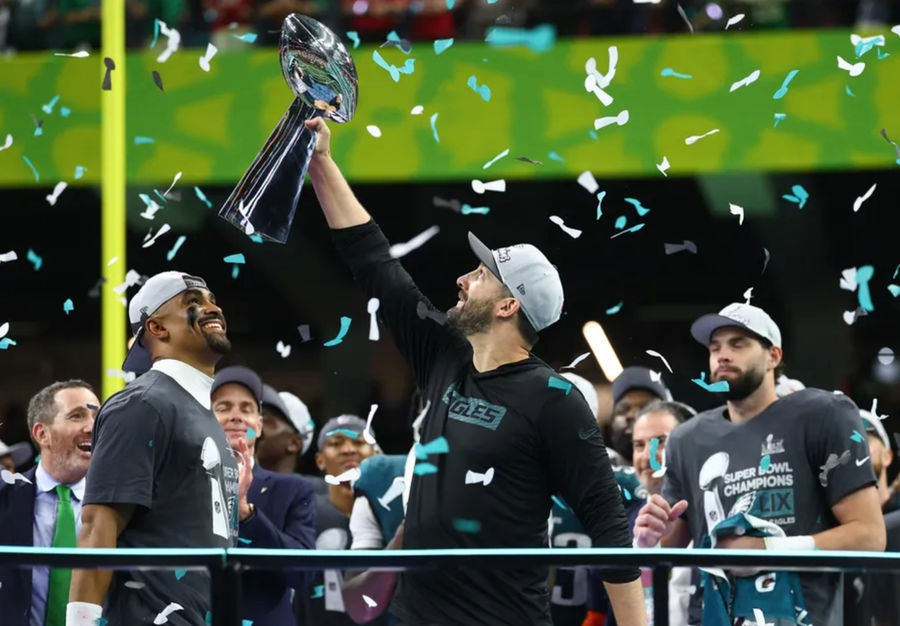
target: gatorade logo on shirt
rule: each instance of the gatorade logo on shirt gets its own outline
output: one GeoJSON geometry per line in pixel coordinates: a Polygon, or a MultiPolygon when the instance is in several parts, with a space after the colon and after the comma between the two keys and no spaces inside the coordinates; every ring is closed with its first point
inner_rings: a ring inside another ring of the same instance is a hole
{"type": "Polygon", "coordinates": [[[484,427],[495,431],[506,413],[507,408],[490,403],[482,399],[463,396],[455,390],[456,383],[451,383],[443,396],[442,401],[449,406],[448,413],[450,418],[467,423],[484,427]]]}

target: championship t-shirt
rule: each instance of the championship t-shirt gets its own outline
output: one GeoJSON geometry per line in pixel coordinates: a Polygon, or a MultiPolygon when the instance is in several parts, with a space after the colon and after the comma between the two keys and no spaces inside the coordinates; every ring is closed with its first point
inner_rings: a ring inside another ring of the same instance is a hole
{"type": "MultiPolygon", "coordinates": [[[[576,514],[593,546],[626,547],[632,545],[626,519],[599,427],[579,391],[534,356],[481,373],[473,367],[471,345],[421,293],[400,263],[390,255],[388,242],[373,221],[363,225],[332,231],[337,247],[370,297],[378,297],[382,305],[378,312],[410,366],[428,409],[421,420],[420,439],[409,494],[404,535],[404,549],[518,547],[546,547],[551,495],[560,494],[576,514]]],[[[523,624],[548,626],[551,622],[546,567],[525,567],[517,569],[426,569],[401,573],[390,612],[403,624],[523,624]]],[[[610,582],[628,582],[640,576],[635,567],[603,571],[610,582]]],[[[448,285],[448,294],[456,294],[455,286],[448,285]]]]}
{"type": "MultiPolygon", "coordinates": [[[[237,509],[238,470],[225,434],[214,414],[165,373],[151,369],[112,397],[102,406],[93,428],[92,458],[86,482],[84,505],[136,504],[131,519],[118,538],[118,548],[232,548],[238,536],[237,509]]],[[[174,573],[170,570],[118,570],[114,573],[103,614],[110,626],[149,625],[173,601],[184,608],[168,615],[168,623],[174,626],[204,626],[210,605],[209,574],[201,570],[174,573]]]]}
{"type": "MultiPolygon", "coordinates": [[[[667,469],[662,495],[672,504],[685,498],[690,504],[685,514],[695,545],[701,546],[710,529],[722,520],[739,513],[746,513],[778,525],[788,536],[811,535],[839,525],[830,508],[847,495],[876,482],[869,458],[868,443],[857,407],[845,396],[816,389],[805,389],[779,399],[749,421],[740,424],[730,422],[725,406],[705,412],[678,426],[670,435],[666,447],[667,469]]],[[[809,623],[819,626],[840,626],[842,618],[840,579],[836,574],[800,574],[809,623]]]]}

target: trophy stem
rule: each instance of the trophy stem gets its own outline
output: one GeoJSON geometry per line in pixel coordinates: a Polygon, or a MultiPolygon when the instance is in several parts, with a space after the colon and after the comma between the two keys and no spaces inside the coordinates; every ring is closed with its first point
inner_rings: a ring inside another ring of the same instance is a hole
{"type": "Polygon", "coordinates": [[[248,234],[257,234],[266,240],[283,243],[287,240],[305,178],[315,145],[315,133],[305,127],[304,122],[322,113],[318,108],[305,104],[299,97],[295,98],[250,166],[219,211],[218,215],[248,234]]]}

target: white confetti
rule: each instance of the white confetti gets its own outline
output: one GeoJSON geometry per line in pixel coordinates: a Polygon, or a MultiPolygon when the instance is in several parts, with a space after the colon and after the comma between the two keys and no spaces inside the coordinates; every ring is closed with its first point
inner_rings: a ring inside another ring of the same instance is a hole
{"type": "Polygon", "coordinates": [[[67,182],[61,181],[56,184],[52,193],[46,196],[46,199],[50,206],[55,206],[59,196],[67,187],[67,182]]]}
{"type": "Polygon", "coordinates": [[[29,479],[20,473],[13,473],[8,470],[4,468],[5,469],[0,470],[0,480],[13,486],[18,479],[29,484],[34,484],[29,479]]]}
{"type": "Polygon", "coordinates": [[[760,74],[760,70],[756,69],[750,74],[746,77],[740,80],[733,83],[730,88],[728,92],[733,92],[738,89],[753,83],[759,78],[760,74]]]}
{"type": "Polygon", "coordinates": [[[363,593],[362,597],[364,601],[367,605],[368,607],[373,608],[377,606],[377,602],[368,596],[364,594],[363,593]]]}
{"type": "Polygon", "coordinates": [[[376,314],[380,306],[380,302],[378,298],[370,298],[367,304],[367,310],[370,316],[369,340],[374,341],[379,341],[379,330],[377,322],[376,314]]]}
{"type": "Polygon", "coordinates": [[[121,370],[113,368],[108,368],[106,374],[107,377],[111,377],[118,378],[122,379],[126,384],[132,382],[136,377],[136,373],[132,372],[125,372],[121,370]]]}
{"type": "Polygon", "coordinates": [[[499,160],[505,157],[510,153],[510,149],[507,148],[487,162],[482,166],[482,169],[487,169],[499,160]]]}
{"type": "Polygon", "coordinates": [[[107,262],[106,266],[109,267],[116,263],[119,259],[119,257],[118,256],[114,256],[107,262]]]}
{"type": "Polygon", "coordinates": [[[861,196],[857,197],[853,204],[853,211],[858,212],[864,202],[869,199],[875,190],[877,183],[871,186],[866,193],[861,196]]]}
{"type": "Polygon", "coordinates": [[[134,581],[130,580],[125,582],[124,581],[124,586],[131,589],[138,590],[144,588],[145,584],[139,581],[134,581]]]}
{"type": "Polygon", "coordinates": [[[558,225],[564,232],[573,238],[577,239],[582,235],[582,231],[577,229],[566,226],[562,218],[552,214],[549,218],[551,222],[558,225]]]}
{"type": "Polygon", "coordinates": [[[162,195],[166,198],[180,178],[182,175],[182,171],[178,171],[175,175],[171,184],[168,188],[162,195]]]}
{"type": "Polygon", "coordinates": [[[131,269],[126,272],[125,281],[120,285],[113,287],[113,291],[118,295],[123,295],[129,287],[136,285],[141,281],[141,275],[136,271],[131,269]]]}
{"type": "Polygon", "coordinates": [[[560,369],[570,369],[574,368],[581,362],[590,356],[591,352],[587,352],[582,354],[577,357],[569,364],[560,369]]]}
{"type": "Polygon", "coordinates": [[[179,604],[173,602],[166,606],[154,619],[153,624],[157,626],[164,624],[168,622],[168,617],[172,612],[183,610],[183,607],[179,604]]]}
{"type": "Polygon", "coordinates": [[[856,291],[858,284],[857,285],[856,274],[857,270],[856,266],[851,268],[848,268],[842,271],[840,280],[839,281],[839,287],[841,289],[853,292],[856,291]]]}
{"type": "Polygon", "coordinates": [[[891,28],[891,32],[892,32],[897,35],[900,36],[900,25],[897,25],[891,28]]]}
{"type": "Polygon", "coordinates": [[[670,169],[670,164],[666,156],[664,156],[662,163],[656,165],[657,169],[665,176],[667,177],[666,171],[670,169]]]}
{"type": "Polygon", "coordinates": [[[590,171],[585,171],[578,175],[577,181],[579,185],[586,189],[589,193],[594,194],[599,189],[599,185],[593,175],[590,171]]]}
{"type": "Polygon", "coordinates": [[[0,147],[0,151],[5,150],[10,147],[13,143],[13,137],[11,134],[7,134],[6,137],[4,144],[0,147]]]}
{"type": "Polygon", "coordinates": [[[352,483],[359,479],[361,472],[358,467],[353,467],[337,476],[326,474],[324,478],[326,483],[333,485],[339,485],[342,483],[348,482],[352,483]]]}
{"type": "Polygon", "coordinates": [[[16,252],[13,250],[8,251],[8,252],[0,254],[0,263],[5,262],[9,262],[17,260],[18,257],[16,252]]]}
{"type": "Polygon", "coordinates": [[[685,139],[685,145],[692,145],[701,139],[714,134],[715,134],[721,131],[717,128],[701,135],[690,136],[685,139]]]}
{"type": "Polygon", "coordinates": [[[367,132],[372,136],[376,138],[380,138],[382,136],[382,132],[380,128],[375,125],[367,125],[366,128],[367,132]]]}
{"type": "Polygon", "coordinates": [[[164,223],[160,228],[155,235],[151,237],[149,233],[144,239],[144,243],[142,244],[142,248],[148,248],[155,244],[156,240],[161,236],[165,234],[171,230],[170,224],[164,223]]]}
{"type": "Polygon", "coordinates": [[[279,340],[276,346],[276,351],[280,354],[282,358],[286,358],[290,355],[291,351],[291,345],[285,344],[279,340]]]}
{"type": "Polygon", "coordinates": [[[494,468],[492,467],[487,469],[484,473],[481,473],[470,470],[467,471],[465,479],[465,484],[482,484],[483,486],[487,486],[492,482],[494,475],[494,468]]]}
{"type": "Polygon", "coordinates": [[[54,53],[55,56],[69,57],[76,58],[85,58],[89,56],[89,51],[83,50],[71,54],[67,53],[54,53]]]}
{"type": "Polygon", "coordinates": [[[728,19],[727,24],[726,22],[725,30],[732,26],[737,24],[742,21],[746,14],[740,13],[728,19]]]}
{"type": "Polygon", "coordinates": [[[661,359],[663,363],[670,373],[674,373],[672,369],[665,357],[660,353],[652,349],[649,349],[644,352],[649,355],[661,359]]]}
{"type": "Polygon", "coordinates": [[[390,247],[389,252],[392,258],[401,258],[425,244],[430,239],[440,232],[439,226],[434,225],[414,237],[407,242],[394,244],[390,247]]]}
{"type": "Polygon", "coordinates": [[[729,210],[731,214],[739,216],[739,225],[742,225],[744,220],[744,208],[740,206],[735,204],[729,203],[729,210]]]}
{"type": "Polygon", "coordinates": [[[838,68],[844,70],[848,71],[850,77],[855,77],[860,75],[865,70],[865,62],[860,61],[852,65],[840,56],[837,57],[838,68]]]}
{"type": "Polygon", "coordinates": [[[506,192],[506,183],[505,179],[500,179],[492,181],[486,182],[477,179],[473,179],[471,184],[474,192],[478,194],[483,194],[485,191],[506,192]]]}
{"type": "Polygon", "coordinates": [[[419,443],[420,437],[420,431],[421,425],[424,419],[430,408],[431,400],[429,399],[426,404],[413,422],[411,426],[413,433],[414,441],[419,443]]]}
{"type": "Polygon", "coordinates": [[[8,333],[10,326],[9,322],[4,322],[6,323],[0,324],[0,338],[1,338],[5,337],[8,333]]]}
{"type": "MultiPolygon", "coordinates": [[[[157,58],[157,62],[162,63],[166,62],[169,58],[178,48],[180,44],[181,38],[179,31],[173,28],[169,28],[162,20],[158,20],[159,28],[160,32],[167,37],[167,42],[166,47],[163,51],[157,58]]],[[[208,59],[204,71],[209,71],[208,59]]],[[[203,58],[200,63],[202,69],[203,67],[203,58]]],[[[208,49],[207,54],[210,54],[208,49]]]]}
{"type": "Polygon", "coordinates": [[[743,294],[743,296],[745,300],[745,304],[749,305],[750,301],[753,296],[752,295],[753,287],[749,287],[743,294]]]}
{"type": "Polygon", "coordinates": [[[629,120],[630,118],[628,110],[624,110],[615,116],[607,116],[595,119],[594,122],[594,129],[598,130],[607,126],[614,124],[621,126],[625,125],[629,120]]]}
{"type": "Polygon", "coordinates": [[[657,372],[653,370],[649,370],[650,378],[652,382],[661,383],[661,372],[657,372]]]}
{"type": "Polygon", "coordinates": [[[413,115],[419,115],[423,114],[425,108],[421,105],[416,105],[410,110],[410,114],[413,115]]]}
{"type": "Polygon", "coordinates": [[[210,72],[210,61],[215,55],[218,49],[210,42],[207,47],[206,54],[199,58],[199,64],[201,69],[206,72],[210,72]]]}
{"type": "Polygon", "coordinates": [[[366,425],[363,432],[363,439],[371,445],[375,445],[376,440],[371,430],[371,424],[374,416],[378,408],[378,404],[372,404],[367,418],[366,425]]]}

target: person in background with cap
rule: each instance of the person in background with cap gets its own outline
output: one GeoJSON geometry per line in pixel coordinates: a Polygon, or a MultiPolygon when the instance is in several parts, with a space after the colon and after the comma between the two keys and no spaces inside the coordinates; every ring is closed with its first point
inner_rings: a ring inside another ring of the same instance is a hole
{"type": "MultiPolygon", "coordinates": [[[[243,366],[230,366],[216,373],[211,390],[212,407],[233,448],[246,446],[252,466],[252,480],[248,492],[238,500],[239,535],[242,544],[251,548],[294,549],[313,549],[315,542],[315,518],[314,491],[307,481],[296,475],[271,472],[253,462],[254,448],[268,436],[261,415],[263,384],[257,373],[243,366]]],[[[258,626],[286,626],[297,623],[291,604],[292,596],[291,589],[304,594],[313,574],[302,570],[263,570],[244,577],[242,589],[242,619],[258,626]]],[[[280,403],[282,412],[287,410],[273,389],[268,401],[280,403]]]]}
{"type": "MultiPolygon", "coordinates": [[[[266,437],[256,443],[256,458],[260,465],[270,471],[285,474],[295,473],[299,459],[311,446],[315,429],[315,424],[306,405],[296,396],[288,392],[279,392],[264,383],[262,399],[262,422],[266,437]]],[[[319,493],[325,493],[328,487],[319,476],[302,476],[319,493]]]]}
{"type": "Polygon", "coordinates": [[[887,478],[888,470],[894,459],[892,448],[886,431],[876,410],[877,405],[870,411],[860,409],[859,413],[864,425],[869,448],[869,454],[876,479],[876,485],[882,512],[887,513],[900,509],[900,499],[896,493],[891,490],[887,478]]]}
{"type": "MultiPolygon", "coordinates": [[[[387,239],[356,198],[330,155],[330,131],[322,118],[305,122],[318,135],[309,173],[336,246],[369,297],[380,299],[380,315],[410,366],[428,407],[421,420],[421,470],[410,464],[408,504],[403,548],[545,547],[552,494],[560,493],[575,511],[595,546],[627,546],[629,542],[626,519],[600,430],[580,394],[570,394],[571,384],[530,353],[540,331],[560,319],[564,296],[558,271],[536,247],[522,244],[491,250],[470,233],[468,242],[481,264],[457,279],[458,302],[444,315],[423,296],[391,251],[387,239]]],[[[512,570],[432,570],[401,573],[391,612],[400,624],[471,623],[550,625],[546,567],[512,570]]],[[[606,570],[612,601],[622,622],[638,625],[646,622],[637,568],[606,570]]]]}
{"type": "MultiPolygon", "coordinates": [[[[778,399],[774,384],[782,362],[781,332],[766,312],[757,307],[735,302],[715,314],[700,317],[691,327],[692,336],[709,350],[710,383],[727,383],[725,406],[704,412],[675,428],[666,444],[666,472],[662,496],[654,494],[638,515],[634,531],[636,547],[672,546],[684,548],[692,538],[696,547],[712,540],[716,548],[791,550],[885,550],[885,531],[866,440],[858,433],[863,429],[857,407],[847,397],[808,387],[778,399]],[[764,536],[713,535],[714,529],[724,521],[734,524],[736,519],[753,524],[749,517],[769,523],[764,536]]],[[[798,573],[802,594],[790,603],[809,612],[805,622],[825,626],[842,625],[841,577],[826,573],[798,573]]],[[[789,578],[759,576],[757,586],[736,587],[757,595],[750,600],[765,602],[781,593],[779,586],[789,578]]],[[[704,595],[704,624],[719,622],[708,619],[707,610],[715,607],[715,597],[704,595]]],[[[764,612],[766,618],[799,619],[800,615],[764,612]]],[[[753,619],[753,614],[721,616],[723,622],[738,617],[753,619]]],[[[719,582],[705,587],[704,594],[716,592],[719,582]]]]}
{"type": "MultiPolygon", "coordinates": [[[[91,433],[100,402],[89,384],[81,380],[68,380],[48,385],[30,399],[27,414],[29,430],[40,451],[40,460],[37,466],[12,477],[12,484],[0,480],[0,543],[21,546],[75,548],[77,530],[81,525],[81,512],[85,486],[85,476],[91,461],[91,433]]],[[[44,567],[22,568],[2,566],[0,570],[0,622],[5,626],[64,626],[71,574],[71,570],[44,567]]]]}
{"type": "Polygon", "coordinates": [[[0,468],[4,468],[11,472],[15,472],[16,468],[25,464],[32,456],[32,448],[28,442],[19,442],[9,446],[0,439],[0,468]]]}
{"type": "MultiPolygon", "coordinates": [[[[366,422],[356,415],[342,415],[331,419],[321,428],[317,441],[316,465],[323,474],[328,485],[328,494],[316,494],[316,550],[342,550],[351,548],[349,521],[355,498],[352,484],[359,476],[359,465],[378,451],[363,436],[366,422]]],[[[344,626],[355,623],[347,616],[342,594],[343,577],[339,570],[317,571],[311,592],[300,597],[299,609],[303,617],[300,623],[328,626],[344,626]]]]}
{"type": "Polygon", "coordinates": [[[613,410],[610,428],[610,446],[616,454],[610,454],[614,465],[629,466],[633,463],[633,448],[632,441],[633,425],[638,413],[651,402],[672,400],[671,393],[661,381],[661,377],[645,367],[631,366],[624,369],[612,382],[613,410]]]}
{"type": "MultiPolygon", "coordinates": [[[[91,468],[88,473],[78,546],[93,548],[173,548],[233,548],[238,535],[238,503],[249,487],[252,476],[247,462],[241,462],[240,475],[231,446],[211,409],[210,394],[215,364],[230,348],[224,315],[202,278],[170,270],[147,279],[129,303],[129,317],[135,338],[122,369],[142,374],[103,404],[94,427],[91,468]]],[[[104,620],[116,625],[149,623],[173,601],[183,608],[167,616],[173,626],[203,626],[210,606],[210,578],[206,570],[191,570],[178,580],[171,571],[137,570],[73,570],[67,626],[92,626],[106,613],[104,620]]],[[[243,459],[249,458],[246,444],[237,448],[243,459]]]]}

